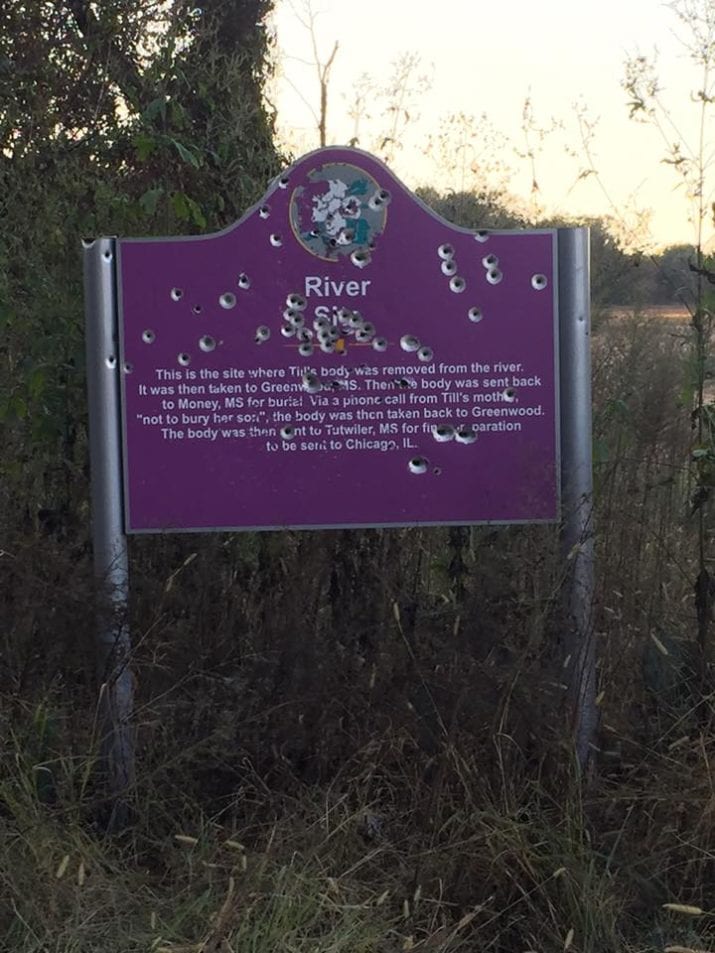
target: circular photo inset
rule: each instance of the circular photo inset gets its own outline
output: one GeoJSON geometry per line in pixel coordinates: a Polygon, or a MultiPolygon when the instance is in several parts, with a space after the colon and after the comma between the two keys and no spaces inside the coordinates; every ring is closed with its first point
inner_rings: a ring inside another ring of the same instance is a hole
{"type": "Polygon", "coordinates": [[[297,240],[312,254],[322,259],[334,261],[360,250],[372,248],[385,227],[390,196],[369,173],[351,164],[332,162],[310,171],[307,183],[295,187],[290,201],[290,223],[297,240]]]}

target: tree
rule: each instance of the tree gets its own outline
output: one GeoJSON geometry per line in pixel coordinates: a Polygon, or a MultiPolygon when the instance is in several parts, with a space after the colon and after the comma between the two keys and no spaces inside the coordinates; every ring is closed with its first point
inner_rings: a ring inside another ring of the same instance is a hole
{"type": "Polygon", "coordinates": [[[104,234],[164,234],[221,227],[231,222],[261,193],[280,165],[273,143],[273,116],[261,93],[269,71],[270,38],[264,23],[273,0],[207,0],[200,9],[186,0],[57,0],[10,0],[0,8],[0,214],[3,224],[0,251],[0,326],[4,343],[0,352],[0,418],[7,430],[4,476],[23,479],[1,481],[23,505],[63,501],[72,511],[83,505],[86,492],[83,433],[84,407],[84,357],[80,243],[83,237],[104,234]]]}
{"type": "Polygon", "coordinates": [[[691,104],[695,110],[696,131],[692,141],[682,133],[664,97],[655,63],[641,55],[632,56],[627,63],[623,86],[628,96],[631,116],[655,127],[663,138],[665,154],[663,161],[670,165],[691,201],[695,238],[689,266],[696,277],[687,303],[691,316],[692,335],[690,388],[692,399],[694,486],[691,501],[691,511],[696,523],[697,574],[694,586],[698,638],[705,676],[708,662],[715,660],[715,644],[712,637],[713,612],[715,608],[715,579],[711,571],[712,519],[711,510],[715,487],[715,433],[711,403],[706,390],[706,378],[709,370],[714,308],[710,280],[715,281],[715,272],[707,261],[705,249],[715,208],[711,203],[711,180],[715,158],[711,133],[712,110],[715,105],[715,8],[710,0],[675,0],[670,6],[680,24],[682,44],[695,69],[697,84],[691,95],[691,104]]]}

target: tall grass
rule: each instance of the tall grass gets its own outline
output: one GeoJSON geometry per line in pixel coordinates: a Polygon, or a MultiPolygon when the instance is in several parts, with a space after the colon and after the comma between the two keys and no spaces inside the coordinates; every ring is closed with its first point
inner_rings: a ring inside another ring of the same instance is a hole
{"type": "Polygon", "coordinates": [[[118,838],[104,834],[107,807],[96,770],[97,737],[92,649],[91,577],[85,528],[37,525],[6,510],[3,519],[0,802],[0,948],[15,951],[306,951],[578,951],[598,953],[712,948],[715,943],[715,812],[712,681],[699,656],[692,580],[697,556],[690,506],[690,410],[686,353],[678,326],[634,318],[596,321],[594,343],[600,737],[590,778],[578,778],[566,733],[558,619],[561,567],[555,529],[544,526],[146,538],[132,540],[132,625],[135,649],[139,767],[130,828],[118,838]]]}

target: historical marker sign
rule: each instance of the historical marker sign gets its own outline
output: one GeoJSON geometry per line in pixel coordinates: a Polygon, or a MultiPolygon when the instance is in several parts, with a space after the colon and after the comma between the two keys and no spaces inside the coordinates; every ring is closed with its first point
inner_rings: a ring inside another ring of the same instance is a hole
{"type": "Polygon", "coordinates": [[[452,226],[424,207],[377,159],[356,150],[327,148],[296,162],[238,224],[216,235],[169,239],[125,239],[117,241],[123,416],[126,532],[224,529],[546,521],[558,519],[559,477],[556,232],[474,232],[452,226]]]}

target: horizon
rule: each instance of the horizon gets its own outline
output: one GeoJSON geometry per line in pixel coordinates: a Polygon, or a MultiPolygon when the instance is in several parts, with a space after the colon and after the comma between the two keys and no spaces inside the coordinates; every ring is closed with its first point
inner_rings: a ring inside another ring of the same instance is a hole
{"type": "MultiPolygon", "coordinates": [[[[510,197],[534,217],[599,218],[607,220],[625,243],[653,249],[697,241],[692,209],[676,171],[667,165],[668,150],[679,136],[683,153],[697,152],[699,106],[689,98],[701,85],[683,46],[684,32],[669,4],[635,0],[625,10],[613,0],[606,0],[597,8],[576,11],[563,0],[549,0],[537,10],[524,0],[507,0],[508,30],[492,30],[486,38],[476,27],[484,21],[469,0],[453,0],[449,18],[436,17],[428,24],[403,0],[393,0],[388,10],[376,0],[362,0],[361,13],[345,26],[345,6],[335,0],[278,0],[271,21],[277,37],[277,68],[270,95],[276,107],[279,141],[297,156],[319,146],[317,62],[325,66],[338,43],[328,80],[326,145],[355,145],[382,158],[409,188],[432,187],[443,193],[492,188],[510,197]],[[661,129],[628,117],[627,93],[621,86],[628,56],[647,55],[658,48],[659,95],[664,109],[661,129]],[[465,82],[463,62],[478,56],[474,82],[465,82]],[[363,69],[365,47],[371,52],[369,69],[363,69]],[[394,67],[401,60],[402,83],[394,67]]],[[[712,217],[707,213],[703,233],[705,248],[713,245],[712,217]]],[[[703,149],[711,151],[711,122],[706,126],[703,149]]]]}

